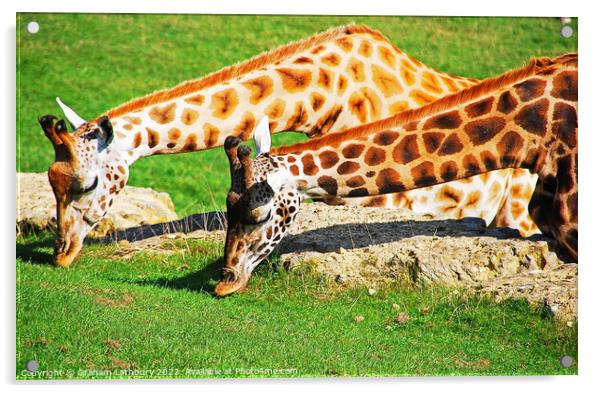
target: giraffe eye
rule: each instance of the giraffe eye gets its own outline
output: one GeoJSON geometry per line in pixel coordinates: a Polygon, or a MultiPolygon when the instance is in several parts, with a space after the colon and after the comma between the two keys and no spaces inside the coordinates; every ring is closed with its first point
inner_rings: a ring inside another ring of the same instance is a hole
{"type": "Polygon", "coordinates": [[[271,216],[272,216],[271,211],[267,211],[269,212],[264,216],[266,217],[258,217],[254,215],[250,214],[249,215],[245,215],[244,220],[245,224],[250,225],[260,225],[270,220],[271,216]]]}

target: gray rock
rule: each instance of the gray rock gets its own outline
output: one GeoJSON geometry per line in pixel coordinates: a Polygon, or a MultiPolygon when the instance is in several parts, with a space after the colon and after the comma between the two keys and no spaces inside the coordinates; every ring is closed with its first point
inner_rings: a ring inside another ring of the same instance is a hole
{"type": "MultiPolygon", "coordinates": [[[[155,224],[178,219],[174,206],[169,194],[162,192],[157,192],[149,188],[130,187],[126,186],[116,199],[114,204],[106,215],[89,236],[103,236],[118,230],[145,225],[155,224]]],[[[54,231],[56,227],[56,203],[46,173],[17,173],[17,231],[22,232],[35,231],[49,229],[54,231]]]]}

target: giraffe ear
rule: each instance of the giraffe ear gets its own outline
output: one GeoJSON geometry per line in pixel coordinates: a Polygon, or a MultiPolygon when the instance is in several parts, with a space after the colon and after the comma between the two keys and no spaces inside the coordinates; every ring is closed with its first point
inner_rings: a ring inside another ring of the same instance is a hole
{"type": "Polygon", "coordinates": [[[260,121],[254,131],[254,140],[256,147],[256,154],[258,155],[266,153],[269,153],[271,145],[271,138],[269,126],[269,120],[268,116],[264,116],[260,121]]]}

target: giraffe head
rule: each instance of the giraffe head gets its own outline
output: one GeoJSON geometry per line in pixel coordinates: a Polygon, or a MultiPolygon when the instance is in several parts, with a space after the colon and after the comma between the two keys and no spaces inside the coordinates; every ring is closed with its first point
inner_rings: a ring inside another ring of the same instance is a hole
{"type": "Polygon", "coordinates": [[[251,276],[253,269],[269,255],[284,236],[298,211],[301,200],[301,196],[283,164],[269,155],[270,143],[270,133],[266,116],[258,125],[255,131],[255,141],[257,149],[257,156],[253,161],[250,156],[251,150],[247,145],[240,145],[241,139],[230,136],[225,140],[225,150],[230,163],[231,187],[227,195],[227,230],[224,257],[225,266],[222,272],[222,278],[215,291],[217,296],[224,296],[245,289],[251,276]]]}
{"type": "MultiPolygon", "coordinates": [[[[117,192],[117,186],[112,184],[119,179],[109,178],[107,163],[108,148],[113,138],[113,130],[109,118],[105,116],[96,121],[86,122],[57,99],[69,121],[76,131],[69,134],[65,121],[50,115],[41,116],[39,122],[45,134],[53,145],[55,152],[55,159],[48,171],[48,176],[56,201],[57,231],[58,235],[54,252],[54,264],[67,268],[77,257],[82,247],[84,238],[104,215],[112,202],[110,195],[117,192]]],[[[127,176],[127,166],[124,162],[120,175],[127,176]]]]}

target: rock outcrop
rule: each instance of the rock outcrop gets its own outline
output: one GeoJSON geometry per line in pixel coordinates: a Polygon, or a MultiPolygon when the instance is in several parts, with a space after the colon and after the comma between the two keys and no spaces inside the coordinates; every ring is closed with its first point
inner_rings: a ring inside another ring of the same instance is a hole
{"type": "Polygon", "coordinates": [[[482,293],[492,294],[495,299],[522,298],[548,311],[559,319],[571,321],[577,318],[577,264],[565,264],[549,247],[549,239],[539,235],[526,239],[521,238],[517,231],[509,228],[486,228],[483,220],[474,218],[458,220],[437,220],[402,210],[306,204],[300,209],[296,225],[280,246],[278,251],[285,266],[293,269],[301,263],[310,264],[314,270],[332,277],[335,281],[372,286],[386,281],[403,280],[417,285],[438,284],[462,287],[482,293]]]}
{"type": "MultiPolygon", "coordinates": [[[[157,192],[152,189],[126,186],[116,199],[114,204],[104,218],[94,229],[90,236],[103,236],[116,231],[128,228],[176,220],[177,215],[169,194],[162,192],[157,192]]],[[[56,227],[56,203],[46,173],[17,173],[17,231],[22,232],[35,231],[47,229],[55,231],[56,227]]]]}

